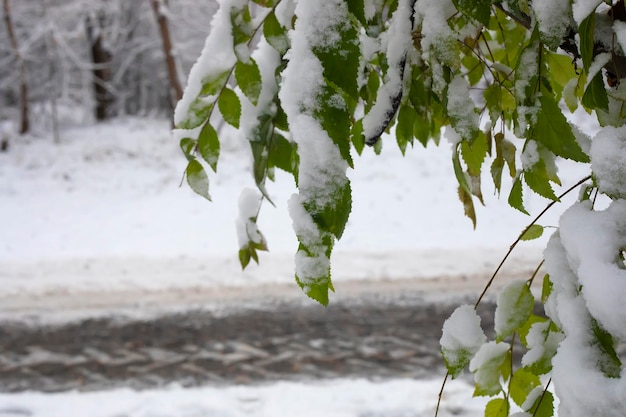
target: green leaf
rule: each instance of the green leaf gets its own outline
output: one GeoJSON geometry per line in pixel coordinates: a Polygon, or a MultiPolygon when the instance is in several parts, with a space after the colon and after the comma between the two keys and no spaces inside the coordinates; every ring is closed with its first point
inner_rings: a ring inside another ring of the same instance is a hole
{"type": "Polygon", "coordinates": [[[218,94],[222,90],[226,84],[230,75],[231,71],[230,69],[218,74],[206,76],[202,81],[202,85],[201,96],[210,96],[218,94]]]}
{"type": "Polygon", "coordinates": [[[504,160],[500,157],[496,157],[493,161],[490,170],[494,184],[496,189],[499,196],[501,189],[501,183],[502,175],[504,164],[504,160]]]}
{"type": "Polygon", "coordinates": [[[257,64],[251,57],[247,63],[238,61],[235,67],[235,78],[239,86],[244,94],[252,104],[256,106],[262,89],[262,83],[261,74],[257,64]]]}
{"type": "Polygon", "coordinates": [[[494,398],[488,402],[485,408],[485,412],[484,417],[508,417],[509,409],[509,403],[505,399],[501,398],[494,398]]]}
{"type": "Polygon", "coordinates": [[[359,119],[353,124],[351,132],[351,140],[354,147],[358,154],[361,155],[363,150],[365,146],[365,139],[363,133],[363,120],[359,119]]]}
{"type": "Polygon", "coordinates": [[[398,145],[403,155],[405,155],[407,144],[413,143],[413,133],[416,113],[413,108],[405,104],[400,107],[397,120],[396,129],[396,137],[398,145]]]}
{"type": "Polygon", "coordinates": [[[557,100],[561,97],[563,90],[569,81],[577,77],[573,59],[569,56],[557,53],[549,52],[544,55],[547,60],[551,84],[555,91],[557,100]]]}
{"type": "Polygon", "coordinates": [[[518,329],[518,333],[520,338],[521,343],[526,347],[528,347],[527,338],[529,332],[532,326],[536,323],[543,323],[548,320],[544,317],[538,316],[534,314],[531,314],[527,321],[518,329]]]}
{"type": "Polygon", "coordinates": [[[542,236],[544,227],[536,224],[533,224],[524,231],[520,236],[520,240],[525,241],[533,240],[538,238],[542,236]]]}
{"type": "Polygon", "coordinates": [[[514,181],[511,191],[508,198],[508,202],[510,206],[520,211],[525,214],[529,215],[529,214],[524,207],[523,204],[522,183],[520,177],[517,177],[514,181]]]}
{"type": "Polygon", "coordinates": [[[494,1],[490,0],[452,0],[458,11],[459,11],[467,16],[484,25],[488,25],[491,14],[491,7],[494,1]]]}
{"type": "Polygon", "coordinates": [[[540,377],[523,368],[521,368],[514,372],[510,382],[510,390],[509,392],[510,396],[517,405],[521,407],[531,391],[535,388],[541,385],[540,377]]]}
{"type": "Polygon", "coordinates": [[[314,221],[322,230],[330,232],[338,239],[340,239],[347,223],[352,206],[351,189],[350,182],[346,181],[343,185],[337,189],[332,202],[324,206],[320,209],[312,206],[312,204],[304,204],[305,207],[312,216],[314,221]]]}
{"type": "Polygon", "coordinates": [[[190,138],[183,138],[180,142],[180,147],[187,160],[190,161],[194,158],[193,153],[195,149],[196,145],[196,141],[190,138]]]}
{"type": "Polygon", "coordinates": [[[526,282],[522,281],[515,281],[504,288],[497,298],[497,303],[494,320],[496,336],[496,340],[500,341],[511,335],[519,329],[528,319],[533,311],[535,300],[526,282]]]}
{"type": "Polygon", "coordinates": [[[270,166],[275,166],[293,175],[297,179],[298,172],[296,144],[291,142],[279,133],[274,132],[272,139],[272,145],[269,154],[269,160],[268,162],[270,166]]]}
{"type": "Polygon", "coordinates": [[[312,47],[313,52],[318,58],[322,64],[324,77],[328,81],[338,87],[355,101],[359,99],[358,88],[358,78],[361,52],[360,52],[358,32],[351,21],[342,21],[329,30],[338,35],[339,40],[336,44],[312,47]]]}
{"type": "Polygon", "coordinates": [[[552,417],[554,414],[554,398],[552,393],[548,391],[544,391],[544,392],[535,402],[531,408],[528,412],[534,416],[532,417],[552,417]]]}
{"type": "Polygon", "coordinates": [[[220,153],[220,143],[216,131],[208,121],[203,127],[199,135],[197,144],[199,153],[203,159],[207,162],[215,173],[217,170],[217,165],[220,153]]]}
{"type": "Polygon", "coordinates": [[[567,121],[563,113],[553,98],[543,93],[539,98],[541,105],[540,111],[537,114],[537,122],[532,128],[532,132],[531,137],[553,152],[555,155],[581,162],[589,162],[589,156],[584,153],[578,144],[570,126],[567,121]]]}
{"type": "Polygon", "coordinates": [[[347,0],[348,9],[358,20],[363,26],[367,27],[367,21],[365,17],[365,9],[363,0],[347,0]]]}
{"type": "Polygon", "coordinates": [[[194,159],[189,162],[185,171],[188,184],[193,191],[210,201],[211,199],[208,191],[209,187],[209,182],[208,177],[203,167],[197,160],[194,159]]]}
{"type": "Polygon", "coordinates": [[[281,26],[273,11],[266,18],[263,25],[263,34],[268,43],[282,55],[286,53],[289,48],[289,41],[286,28],[281,26]]]}
{"type": "Polygon", "coordinates": [[[542,285],[542,292],[541,299],[543,304],[545,304],[550,296],[552,292],[553,288],[553,284],[548,274],[545,274],[542,285]]]}
{"type": "Polygon", "coordinates": [[[600,70],[594,77],[587,87],[581,100],[582,104],[586,107],[592,109],[602,109],[608,112],[609,108],[609,102],[603,79],[602,73],[600,70]]]}
{"type": "Polygon", "coordinates": [[[486,135],[482,132],[481,132],[473,142],[463,141],[461,144],[461,152],[468,169],[469,176],[479,176],[481,172],[481,166],[487,155],[488,149],[488,145],[486,135]]]}
{"type": "Polygon", "coordinates": [[[602,328],[596,320],[592,318],[591,321],[592,326],[591,330],[594,337],[593,344],[598,351],[597,366],[600,371],[608,378],[620,378],[622,365],[621,361],[617,355],[615,348],[616,341],[611,334],[602,328]]]}
{"type": "Polygon", "coordinates": [[[480,350],[476,355],[470,364],[470,369],[475,372],[474,381],[475,379],[475,387],[474,396],[493,396],[499,394],[502,390],[501,379],[507,380],[509,378],[506,375],[510,373],[511,363],[511,356],[509,346],[503,343],[489,342],[481,347],[481,350],[487,347],[491,350],[489,357],[484,360],[477,369],[472,369],[477,365],[473,362],[482,354],[480,350]]]}
{"type": "MultiPolygon", "coordinates": [[[[253,32],[253,28],[251,26],[251,22],[252,18],[247,4],[240,8],[232,7],[231,10],[231,20],[233,43],[233,47],[248,42],[253,32]]],[[[235,48],[235,53],[237,53],[237,48],[235,48]]]]}
{"type": "Polygon", "coordinates": [[[595,25],[595,12],[593,12],[581,22],[578,33],[580,40],[580,51],[584,69],[587,72],[593,60],[594,37],[595,25]]]}
{"type": "Polygon", "coordinates": [[[523,174],[525,182],[533,191],[546,198],[557,201],[558,199],[550,184],[550,178],[543,160],[540,160],[523,174]]]}
{"type": "Polygon", "coordinates": [[[458,193],[459,198],[463,205],[465,214],[472,222],[475,229],[476,226],[476,215],[472,195],[472,191],[467,174],[462,169],[457,148],[453,153],[453,166],[456,178],[459,184],[458,193]]]}
{"type": "Polygon", "coordinates": [[[241,115],[241,105],[238,97],[234,91],[226,87],[221,94],[218,100],[218,107],[225,121],[234,127],[239,128],[240,119],[241,115]]]}
{"type": "Polygon", "coordinates": [[[250,261],[251,257],[251,249],[247,246],[245,247],[240,249],[238,253],[238,255],[242,269],[245,269],[248,265],[250,261]]]}
{"type": "Polygon", "coordinates": [[[255,3],[266,8],[270,8],[274,6],[279,0],[251,0],[255,3]]]}
{"type": "Polygon", "coordinates": [[[354,167],[350,151],[350,114],[343,104],[343,98],[340,93],[331,86],[327,85],[322,87],[318,97],[318,105],[314,112],[314,117],[321,123],[322,127],[337,146],[343,159],[348,163],[350,167],[354,167]]]}

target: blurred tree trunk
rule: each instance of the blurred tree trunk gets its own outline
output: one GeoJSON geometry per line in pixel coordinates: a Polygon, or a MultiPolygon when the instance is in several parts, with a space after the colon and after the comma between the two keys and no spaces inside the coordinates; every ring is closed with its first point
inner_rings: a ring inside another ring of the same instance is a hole
{"type": "Polygon", "coordinates": [[[86,21],[87,38],[90,43],[90,47],[93,66],[93,81],[96,104],[95,113],[96,119],[100,121],[108,119],[110,115],[110,108],[113,101],[112,95],[106,85],[111,81],[112,76],[111,65],[111,53],[104,47],[99,27],[95,26],[93,21],[88,17],[86,21]]]}
{"type": "Polygon", "coordinates": [[[170,36],[168,20],[164,10],[161,9],[163,0],[150,0],[158,25],[162,41],[163,51],[165,56],[169,82],[170,82],[170,97],[172,104],[172,108],[174,108],[177,102],[182,98],[183,92],[179,78],[175,58],[173,54],[171,36],[170,36]]]}
{"type": "Polygon", "coordinates": [[[26,70],[23,58],[19,50],[11,16],[9,0],[3,0],[3,7],[5,23],[10,43],[15,55],[19,72],[20,108],[20,126],[19,133],[22,134],[28,132],[30,126],[29,119],[28,87],[26,77],[26,70]]]}

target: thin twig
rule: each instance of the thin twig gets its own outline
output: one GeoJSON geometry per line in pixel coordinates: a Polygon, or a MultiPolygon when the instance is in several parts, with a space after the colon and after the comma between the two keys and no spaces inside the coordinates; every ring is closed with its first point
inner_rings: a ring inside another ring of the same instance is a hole
{"type": "Polygon", "coordinates": [[[438,399],[437,403],[434,417],[437,417],[439,411],[443,393],[446,383],[450,374],[449,375],[449,370],[446,374],[442,383],[442,385],[438,395],[438,399]]]}
{"type": "Polygon", "coordinates": [[[474,307],[477,308],[488,290],[491,286],[496,277],[503,265],[519,242],[521,241],[521,237],[555,204],[562,198],[583,183],[591,178],[591,176],[587,176],[579,181],[564,192],[555,200],[550,202],[533,220],[522,232],[512,245],[510,247],[506,254],[503,258],[488,282],[478,299],[474,307]]]}

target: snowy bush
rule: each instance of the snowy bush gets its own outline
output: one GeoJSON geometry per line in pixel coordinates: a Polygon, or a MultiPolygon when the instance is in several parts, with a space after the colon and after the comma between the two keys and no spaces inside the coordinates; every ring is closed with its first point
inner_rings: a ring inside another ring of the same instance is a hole
{"type": "MultiPolygon", "coordinates": [[[[217,170],[220,146],[217,126],[223,119],[249,140],[253,173],[261,198],[246,190],[242,198],[239,230],[242,266],[258,256],[256,250],[266,250],[265,238],[254,224],[259,214],[259,200],[269,200],[266,181],[273,180],[276,167],[292,174],[299,191],[288,203],[299,245],[295,258],[296,281],[307,295],[327,305],[331,281],[331,254],[336,240],[342,236],[351,208],[351,187],[346,172],[368,144],[379,152],[383,138],[394,137],[403,154],[417,140],[422,146],[443,136],[452,144],[451,164],[458,183],[458,195],[465,214],[476,224],[475,203],[482,202],[483,182],[490,181],[498,194],[504,193],[511,207],[525,213],[524,192],[534,192],[553,202],[560,201],[553,185],[560,185],[558,159],[568,159],[585,165],[591,174],[564,192],[579,192],[579,201],[564,214],[546,249],[542,296],[546,317],[534,315],[535,300],[529,288],[541,267],[525,282],[515,282],[504,289],[498,298],[495,319],[496,340],[488,341],[471,306],[460,307],[444,326],[441,344],[449,375],[456,376],[467,366],[475,375],[476,395],[493,396],[486,408],[486,416],[554,415],[554,397],[547,387],[553,383],[561,416],[626,416],[626,376],[615,345],[626,341],[626,270],[623,262],[626,243],[626,140],[622,78],[626,77],[626,10],[622,1],[576,0],[515,1],[469,0],[221,0],[202,54],[191,71],[186,91],[175,112],[176,133],[188,162],[186,179],[193,190],[209,199],[209,168],[217,170]],[[596,116],[599,134],[589,138],[565,116],[580,108],[596,116]],[[513,365],[512,355],[516,339],[526,348],[520,368],[513,365]],[[598,194],[612,201],[605,210],[595,207],[598,194]]],[[[543,232],[539,215],[521,234],[518,241],[538,238],[543,232]]]]}

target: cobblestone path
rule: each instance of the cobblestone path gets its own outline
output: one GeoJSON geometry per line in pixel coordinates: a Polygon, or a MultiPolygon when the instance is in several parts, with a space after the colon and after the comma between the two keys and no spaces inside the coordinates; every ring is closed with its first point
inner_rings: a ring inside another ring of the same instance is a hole
{"type": "MultiPolygon", "coordinates": [[[[140,389],[160,386],[173,382],[186,386],[208,384],[256,383],[278,380],[294,380],[358,376],[380,378],[433,376],[443,371],[438,344],[443,322],[458,303],[448,305],[417,300],[398,302],[376,300],[335,304],[325,309],[316,305],[304,306],[300,303],[275,304],[270,307],[244,308],[226,313],[198,310],[166,315],[150,320],[135,320],[117,317],[85,320],[67,324],[42,327],[7,321],[0,323],[0,391],[13,392],[25,390],[56,391],[75,390],[92,390],[124,386],[140,389]]],[[[484,328],[491,328],[492,305],[488,304],[481,310],[484,328]]]]}

